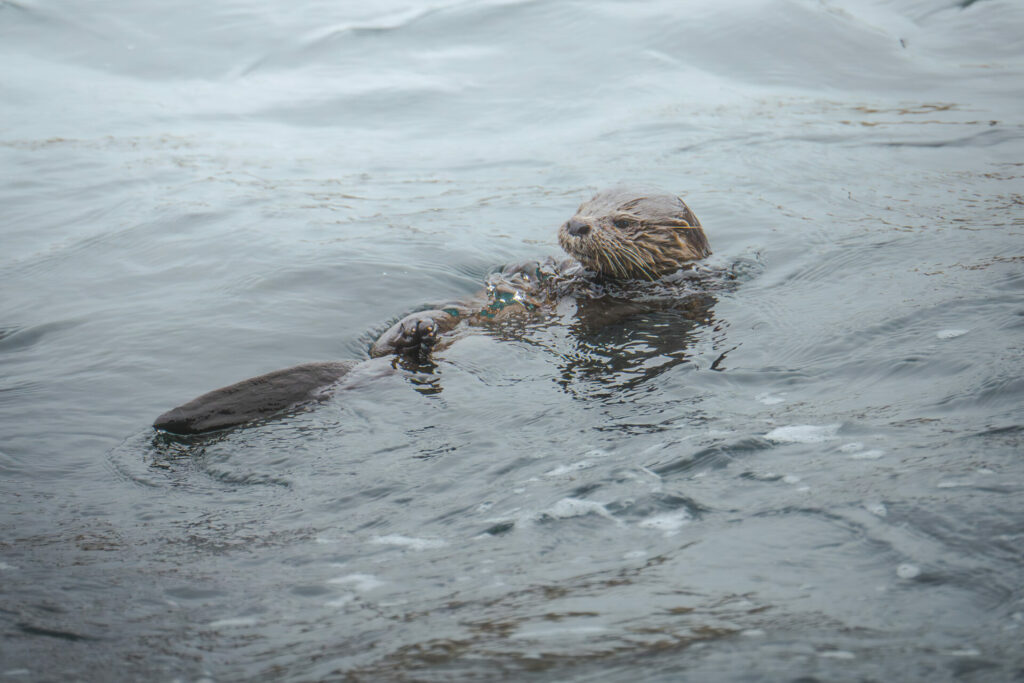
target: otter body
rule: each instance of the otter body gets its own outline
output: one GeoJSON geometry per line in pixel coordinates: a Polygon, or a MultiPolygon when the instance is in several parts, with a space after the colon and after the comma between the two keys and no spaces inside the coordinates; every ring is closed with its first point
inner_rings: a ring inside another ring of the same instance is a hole
{"type": "MultiPolygon", "coordinates": [[[[484,290],[469,300],[407,315],[386,331],[370,347],[370,357],[401,356],[423,361],[460,325],[484,325],[551,309],[563,297],[598,298],[610,284],[622,285],[635,280],[654,282],[711,253],[702,226],[687,205],[675,195],[641,192],[624,188],[613,188],[599,193],[579,207],[575,215],[558,229],[559,244],[573,258],[509,265],[489,277],[484,290]]],[[[221,430],[271,417],[330,395],[330,388],[359,364],[358,360],[305,364],[259,376],[207,393],[158,417],[153,427],[174,434],[189,435],[221,430]]]]}
{"type": "Polygon", "coordinates": [[[676,272],[690,262],[710,256],[711,252],[702,225],[683,200],[674,195],[641,192],[624,188],[613,188],[601,192],[580,206],[575,215],[559,228],[558,237],[561,246],[572,258],[559,261],[550,257],[542,262],[528,262],[507,266],[489,277],[484,290],[471,300],[406,316],[381,336],[371,347],[372,357],[396,353],[425,355],[450,330],[460,323],[485,324],[521,315],[525,311],[543,310],[564,296],[592,298],[604,293],[605,285],[635,280],[654,281],[676,272]]]}

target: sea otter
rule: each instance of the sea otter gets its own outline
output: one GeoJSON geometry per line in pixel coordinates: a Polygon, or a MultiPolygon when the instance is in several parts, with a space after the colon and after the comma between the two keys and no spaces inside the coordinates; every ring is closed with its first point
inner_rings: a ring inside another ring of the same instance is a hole
{"type": "MultiPolygon", "coordinates": [[[[380,336],[370,347],[371,358],[391,356],[423,361],[446,341],[457,326],[483,325],[550,309],[561,297],[595,297],[611,286],[624,286],[634,281],[655,282],[711,254],[702,225],[683,200],[675,195],[619,188],[604,190],[585,202],[558,230],[559,245],[573,258],[513,264],[489,276],[484,290],[469,300],[407,315],[380,336]]],[[[201,434],[265,419],[329,395],[333,385],[361,364],[355,360],[300,365],[242,381],[203,395],[156,418],[154,428],[179,435],[201,434]]]]}

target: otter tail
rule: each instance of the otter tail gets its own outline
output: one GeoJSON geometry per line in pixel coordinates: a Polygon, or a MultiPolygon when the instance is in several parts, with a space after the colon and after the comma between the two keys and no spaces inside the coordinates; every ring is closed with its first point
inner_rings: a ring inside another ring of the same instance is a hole
{"type": "Polygon", "coordinates": [[[245,380],[204,394],[159,416],[153,425],[156,429],[178,435],[193,435],[226,429],[269,418],[309,403],[321,400],[330,394],[330,387],[347,374],[357,365],[359,361],[341,361],[303,364],[245,380]]]}

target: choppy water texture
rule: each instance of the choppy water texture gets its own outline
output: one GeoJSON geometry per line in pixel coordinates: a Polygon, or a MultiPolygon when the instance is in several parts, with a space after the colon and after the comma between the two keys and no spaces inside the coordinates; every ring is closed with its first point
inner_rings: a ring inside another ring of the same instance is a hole
{"type": "Polygon", "coordinates": [[[1006,681],[1024,676],[1024,503],[1022,342],[1024,277],[1024,8],[1011,0],[801,0],[516,2],[90,2],[7,0],[0,4],[0,678],[14,680],[853,680],[1006,681]],[[365,357],[371,337],[409,310],[470,294],[502,263],[559,254],[554,231],[593,190],[626,179],[680,192],[708,228],[716,265],[750,264],[742,281],[697,307],[601,320],[600,311],[466,335],[420,373],[380,373],[306,413],[192,443],[153,438],[155,415],[216,386],[300,362],[365,357]]]}

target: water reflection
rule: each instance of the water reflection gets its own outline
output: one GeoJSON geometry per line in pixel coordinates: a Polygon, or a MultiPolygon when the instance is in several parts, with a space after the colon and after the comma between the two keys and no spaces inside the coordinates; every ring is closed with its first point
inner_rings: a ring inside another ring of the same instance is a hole
{"type": "Polygon", "coordinates": [[[559,383],[568,393],[581,397],[608,399],[623,391],[630,392],[662,374],[691,361],[690,349],[703,331],[719,324],[712,312],[718,299],[712,294],[704,292],[691,294],[679,300],[656,302],[639,302],[610,297],[580,302],[573,321],[568,327],[572,348],[561,353],[559,383]]]}
{"type": "Polygon", "coordinates": [[[481,678],[697,680],[922,679],[1011,680],[1020,670],[1022,467],[1020,351],[1021,104],[1021,11],[1004,2],[946,1],[635,3],[450,2],[300,3],[82,2],[0,2],[4,95],[0,100],[3,227],[0,419],[0,571],[6,675],[36,680],[125,678],[163,680],[481,678]],[[604,291],[532,318],[470,329],[429,364],[385,369],[308,411],[192,441],[156,439],[148,423],[172,402],[257,373],[307,361],[365,358],[364,330],[425,302],[473,295],[487,266],[557,251],[550,230],[587,191],[624,179],[686,191],[720,256],[763,250],[768,271],[737,289],[681,285],[679,294],[604,291]]]}

